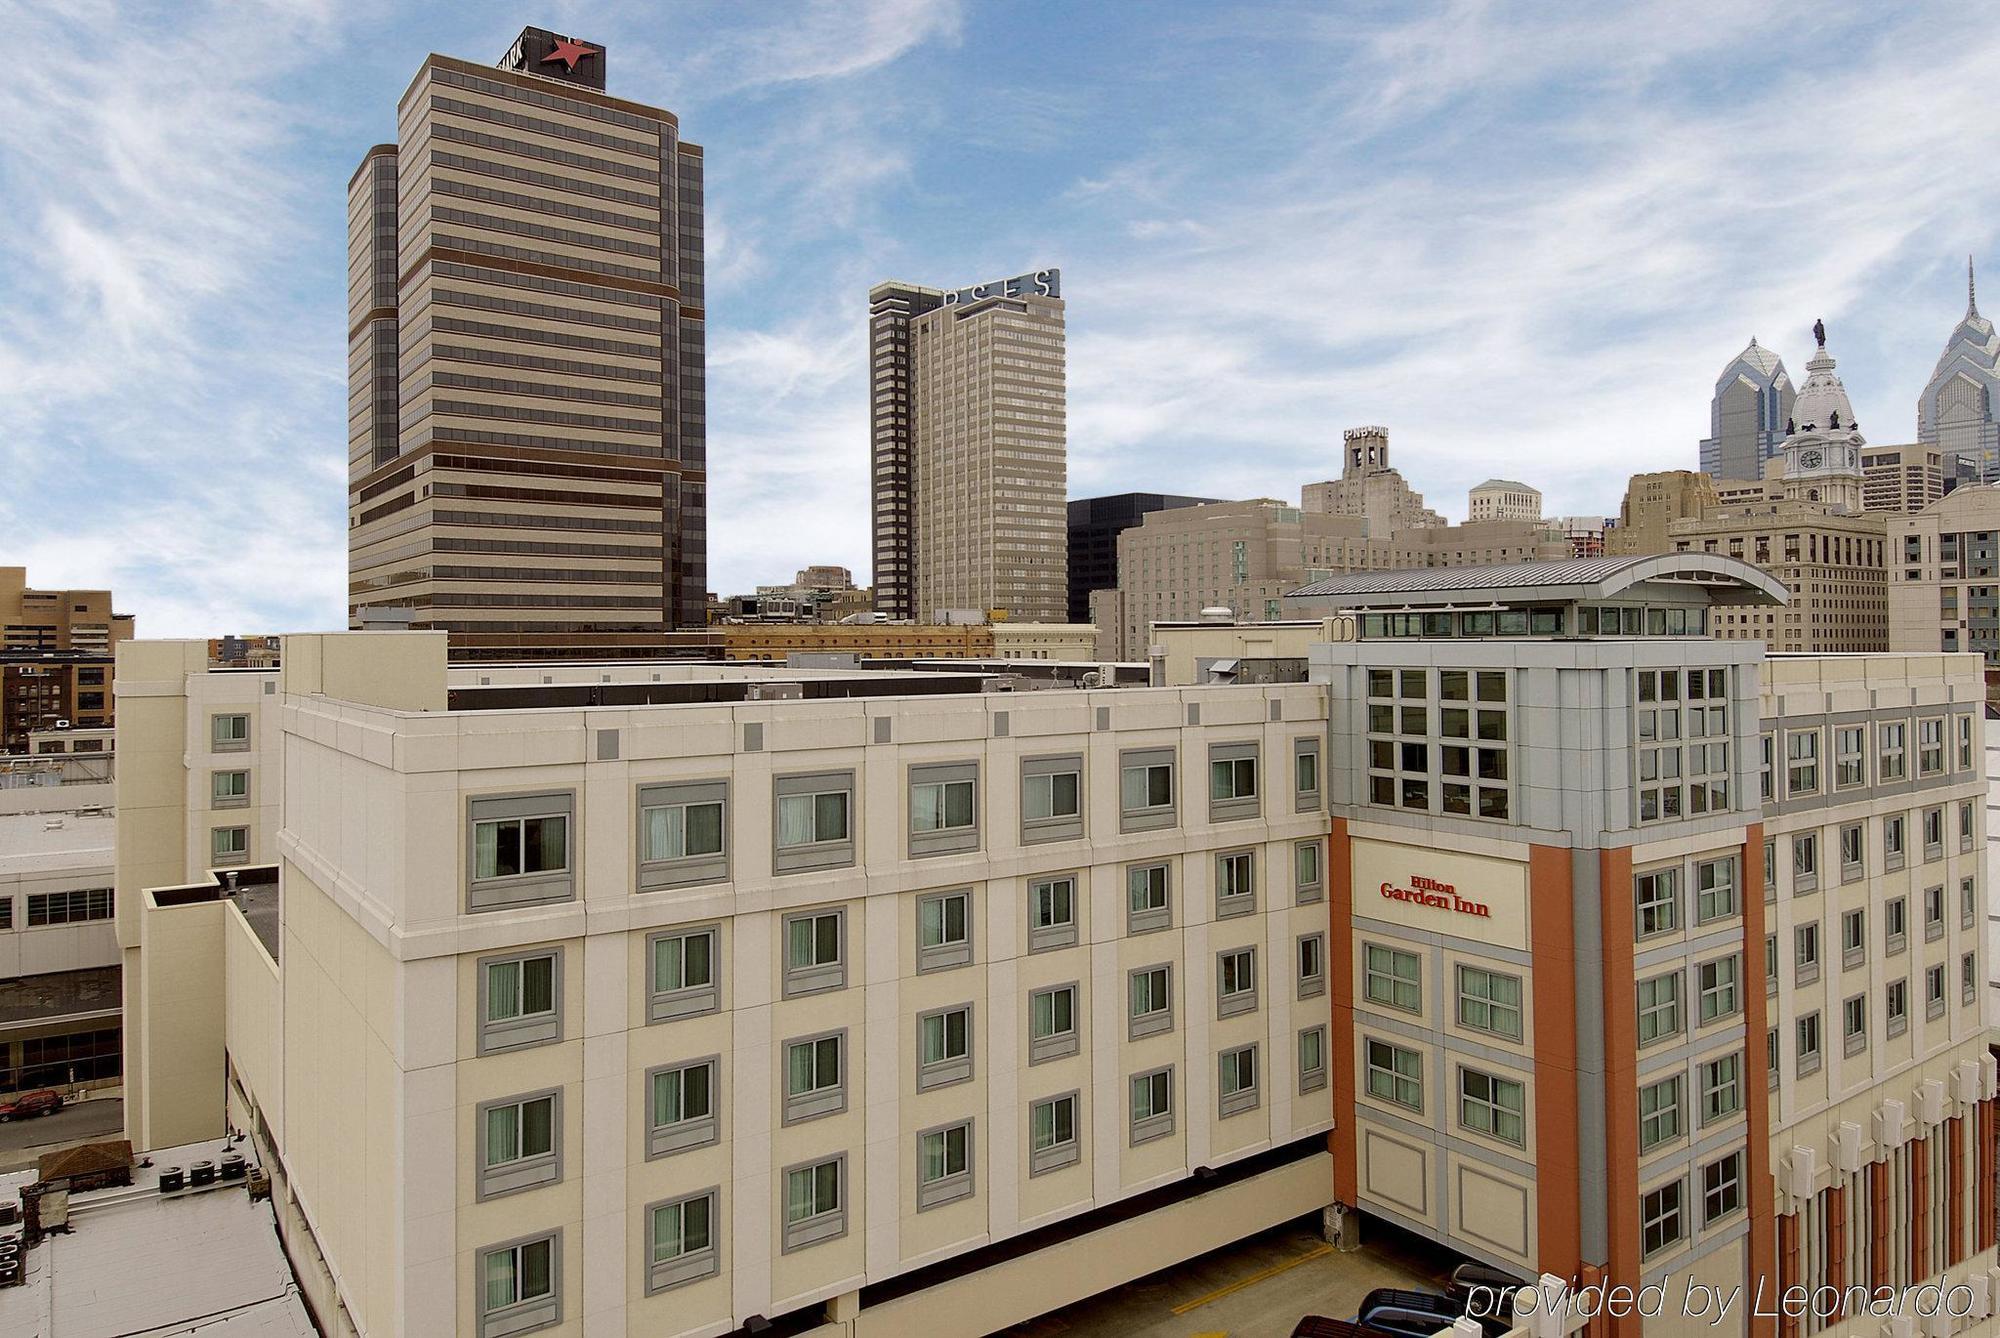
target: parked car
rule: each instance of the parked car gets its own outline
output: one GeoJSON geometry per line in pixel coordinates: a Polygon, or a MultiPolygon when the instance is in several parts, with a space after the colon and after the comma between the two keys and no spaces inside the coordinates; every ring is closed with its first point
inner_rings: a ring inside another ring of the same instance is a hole
{"type": "Polygon", "coordinates": [[[1355,1322],[1314,1315],[1309,1315],[1302,1318],[1292,1331],[1291,1338],[1392,1338],[1382,1331],[1355,1322]]]}
{"type": "Polygon", "coordinates": [[[65,1100],[59,1092],[47,1088],[21,1094],[9,1101],[0,1102],[0,1122],[52,1114],[61,1109],[65,1100]]]}
{"type": "MultiPolygon", "coordinates": [[[[1395,1288],[1377,1288],[1368,1293],[1360,1307],[1358,1318],[1362,1324],[1407,1338],[1429,1338],[1467,1313],[1467,1297],[1395,1288]]],[[[1476,1319],[1487,1338],[1497,1338],[1509,1331],[1509,1324],[1497,1318],[1481,1316],[1476,1319]]]]}

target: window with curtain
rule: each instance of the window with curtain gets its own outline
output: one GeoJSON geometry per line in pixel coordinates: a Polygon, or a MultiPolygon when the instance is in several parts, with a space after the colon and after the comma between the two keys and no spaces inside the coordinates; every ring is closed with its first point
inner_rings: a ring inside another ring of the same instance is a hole
{"type": "Polygon", "coordinates": [[[493,1167],[528,1158],[549,1155],[553,1150],[554,1097],[544,1096],[520,1102],[488,1107],[485,1146],[486,1166],[493,1167]]]}
{"type": "Polygon", "coordinates": [[[911,786],[912,830],[916,832],[932,832],[972,827],[974,820],[974,785],[971,780],[936,783],[919,783],[911,786]]]}
{"type": "Polygon", "coordinates": [[[840,1207],[840,1162],[828,1161],[807,1167],[792,1170],[787,1173],[786,1216],[790,1224],[838,1211],[840,1207]]]}
{"type": "Polygon", "coordinates": [[[654,1088],[654,1118],[657,1126],[666,1126],[710,1117],[713,1113],[713,1090],[714,1066],[710,1063],[702,1063],[656,1073],[653,1078],[654,1088]]]}
{"type": "Polygon", "coordinates": [[[670,860],[720,854],[723,849],[723,805],[720,801],[652,806],[642,810],[642,827],[644,834],[644,859],[649,861],[670,860]]]}
{"type": "Polygon", "coordinates": [[[1075,1117],[1075,1097],[1070,1094],[1061,1097],[1035,1102],[1031,1109],[1031,1150],[1040,1152],[1073,1142],[1076,1138],[1075,1117]]]}
{"type": "Polygon", "coordinates": [[[555,1011],[554,989],[555,959],[552,954],[487,963],[487,1016],[489,1021],[504,1021],[555,1011]]]}
{"type": "Polygon", "coordinates": [[[475,823],[474,841],[475,879],[487,879],[560,872],[567,869],[567,815],[547,815],[543,816],[481,820],[475,823]]]}
{"type": "Polygon", "coordinates": [[[485,1309],[489,1312],[553,1295],[552,1240],[539,1239],[488,1252],[485,1261],[485,1309]]]}
{"type": "Polygon", "coordinates": [[[788,964],[793,967],[825,966],[838,963],[841,959],[840,942],[840,917],[836,912],[793,919],[788,925],[788,964]]]}
{"type": "Polygon", "coordinates": [[[790,1044],[787,1048],[787,1094],[797,1096],[837,1087],[841,1081],[841,1045],[839,1036],[829,1036],[790,1044]]]}
{"type": "Polygon", "coordinates": [[[969,1127],[963,1124],[925,1133],[921,1137],[921,1179],[927,1183],[965,1174],[968,1169],[968,1143],[969,1127]]]}
{"type": "Polygon", "coordinates": [[[850,792],[843,790],[804,794],[780,795],[778,802],[778,845],[786,847],[847,840],[850,792]]]}
{"type": "Polygon", "coordinates": [[[660,1206],[653,1212],[653,1262],[664,1262],[709,1249],[712,1242],[713,1196],[703,1195],[698,1197],[660,1206]]]}
{"type": "Polygon", "coordinates": [[[660,938],[654,941],[654,990],[659,993],[714,985],[714,931],[660,938]]]}

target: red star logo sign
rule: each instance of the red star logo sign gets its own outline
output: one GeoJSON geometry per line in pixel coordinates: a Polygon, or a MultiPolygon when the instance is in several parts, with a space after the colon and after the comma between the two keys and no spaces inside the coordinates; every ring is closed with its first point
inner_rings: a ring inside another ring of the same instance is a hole
{"type": "Polygon", "coordinates": [[[557,37],[552,50],[541,59],[541,63],[562,62],[568,71],[574,72],[578,61],[589,55],[598,54],[598,49],[592,48],[570,39],[557,37]]]}

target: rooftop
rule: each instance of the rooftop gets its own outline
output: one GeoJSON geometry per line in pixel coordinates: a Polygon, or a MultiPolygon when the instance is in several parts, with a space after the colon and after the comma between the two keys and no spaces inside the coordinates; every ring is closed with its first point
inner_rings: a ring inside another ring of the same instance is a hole
{"type": "Polygon", "coordinates": [[[1637,586],[1675,586],[1721,597],[1710,602],[1783,604],[1789,599],[1785,587],[1757,568],[1738,560],[1704,552],[1639,556],[1612,556],[1349,574],[1318,581],[1290,592],[1289,598],[1322,600],[1338,608],[1400,608],[1474,602],[1484,605],[1500,602],[1577,602],[1636,596],[1637,586]]]}
{"type": "Polygon", "coordinates": [[[30,868],[43,872],[103,865],[108,869],[113,859],[117,822],[109,809],[91,816],[58,812],[0,814],[0,874],[30,868]]]}

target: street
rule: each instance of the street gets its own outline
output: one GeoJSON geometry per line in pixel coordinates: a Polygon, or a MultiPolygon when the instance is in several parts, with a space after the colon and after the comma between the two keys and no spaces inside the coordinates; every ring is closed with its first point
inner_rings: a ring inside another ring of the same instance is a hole
{"type": "Polygon", "coordinates": [[[123,1121],[123,1100],[114,1097],[85,1100],[70,1104],[52,1115],[0,1123],[0,1172],[24,1169],[34,1164],[41,1155],[61,1147],[121,1136],[123,1121]]]}

